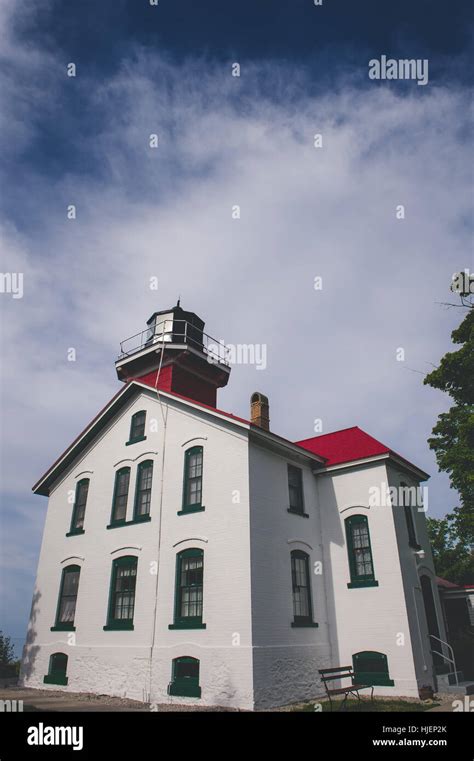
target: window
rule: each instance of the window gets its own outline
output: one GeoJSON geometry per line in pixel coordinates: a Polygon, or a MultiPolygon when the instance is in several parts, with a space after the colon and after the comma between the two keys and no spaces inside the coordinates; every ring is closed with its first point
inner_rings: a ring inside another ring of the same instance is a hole
{"type": "Polygon", "coordinates": [[[371,651],[362,651],[352,656],[355,683],[359,684],[387,686],[393,686],[394,682],[389,675],[388,663],[387,656],[382,653],[371,651]]]}
{"type": "Polygon", "coordinates": [[[43,677],[43,682],[49,684],[53,684],[66,686],[68,683],[68,678],[66,675],[67,670],[68,656],[63,653],[58,652],[52,654],[50,657],[48,674],[43,677]]]}
{"type": "Polygon", "coordinates": [[[52,631],[71,630],[75,630],[74,623],[76,604],[80,573],[80,567],[76,565],[70,565],[63,569],[62,573],[59,597],[57,609],[55,626],[51,628],[52,631]]]}
{"type": "Polygon", "coordinates": [[[137,475],[137,479],[135,496],[134,515],[134,520],[142,520],[147,518],[150,512],[151,496],[153,468],[153,461],[148,460],[138,464],[137,475]]]}
{"type": "Polygon", "coordinates": [[[122,523],[126,521],[126,515],[128,496],[130,477],[130,467],[125,467],[120,469],[116,473],[112,509],[111,524],[122,523]]]}
{"type": "Polygon", "coordinates": [[[317,626],[312,619],[312,609],[309,566],[309,556],[304,552],[299,550],[291,551],[291,564],[293,607],[294,620],[292,626],[296,627],[301,626],[317,626]]]}
{"type": "Polygon", "coordinates": [[[401,483],[402,499],[408,535],[409,546],[418,550],[420,546],[417,541],[410,495],[411,495],[411,490],[405,483],[401,483]]]}
{"type": "Polygon", "coordinates": [[[89,479],[82,479],[77,483],[70,530],[67,536],[85,532],[84,531],[84,519],[89,487],[89,479]]]}
{"type": "Polygon", "coordinates": [[[133,621],[135,601],[135,596],[137,569],[137,558],[134,556],[124,556],[113,560],[109,602],[108,621],[105,630],[118,629],[133,629],[133,621]]]}
{"type": "Polygon", "coordinates": [[[351,580],[347,587],[351,588],[369,586],[378,586],[378,582],[375,580],[373,562],[367,517],[363,515],[355,515],[346,519],[345,523],[346,527],[346,534],[351,580]]]}
{"type": "Polygon", "coordinates": [[[297,513],[308,517],[304,510],[303,490],[302,473],[301,469],[292,465],[288,465],[288,477],[289,499],[289,512],[297,513]]]}
{"type": "Polygon", "coordinates": [[[127,445],[132,444],[136,442],[146,440],[145,432],[146,416],[146,411],[142,410],[134,414],[131,419],[131,423],[129,439],[126,443],[127,445]]]}
{"type": "Polygon", "coordinates": [[[184,469],[183,502],[182,509],[179,514],[204,510],[202,503],[202,482],[203,460],[203,449],[200,445],[189,449],[185,452],[184,469]]]}
{"type": "Polygon", "coordinates": [[[199,549],[187,549],[177,555],[174,623],[168,628],[207,628],[202,622],[203,598],[203,551],[199,549]]]}
{"type": "Polygon", "coordinates": [[[201,688],[199,685],[199,670],[200,664],[199,660],[191,657],[181,657],[173,660],[172,665],[172,680],[168,688],[168,693],[172,695],[192,697],[201,697],[201,688]]]}

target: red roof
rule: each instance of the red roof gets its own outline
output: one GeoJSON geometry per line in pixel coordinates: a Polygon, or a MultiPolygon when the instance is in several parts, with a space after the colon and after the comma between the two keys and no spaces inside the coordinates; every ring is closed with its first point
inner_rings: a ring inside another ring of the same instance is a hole
{"type": "Polygon", "coordinates": [[[459,587],[458,585],[447,580],[441,577],[436,576],[436,580],[437,586],[447,588],[453,588],[458,589],[459,587]]]}
{"type": "Polygon", "coordinates": [[[353,427],[295,442],[299,446],[327,459],[328,466],[371,457],[383,454],[388,454],[392,451],[383,444],[356,426],[353,427]]]}

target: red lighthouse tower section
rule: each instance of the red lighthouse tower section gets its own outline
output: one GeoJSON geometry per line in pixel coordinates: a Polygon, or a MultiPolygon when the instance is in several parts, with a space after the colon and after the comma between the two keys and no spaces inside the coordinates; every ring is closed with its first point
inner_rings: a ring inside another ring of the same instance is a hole
{"type": "Polygon", "coordinates": [[[194,313],[183,310],[178,303],[174,308],[153,313],[147,322],[147,329],[121,342],[121,352],[115,364],[118,378],[123,381],[138,380],[152,387],[178,394],[216,408],[217,396],[217,389],[226,385],[230,374],[230,368],[225,359],[221,345],[204,332],[204,322],[194,313]]]}

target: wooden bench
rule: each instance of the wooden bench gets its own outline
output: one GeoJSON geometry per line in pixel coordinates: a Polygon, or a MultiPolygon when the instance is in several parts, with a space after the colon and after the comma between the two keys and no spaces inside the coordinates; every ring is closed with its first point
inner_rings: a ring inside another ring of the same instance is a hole
{"type": "Polygon", "coordinates": [[[321,680],[324,686],[330,702],[332,712],[332,696],[341,695],[345,695],[341,703],[339,710],[343,710],[349,694],[352,694],[360,700],[359,690],[371,688],[371,698],[373,701],[373,693],[374,687],[367,684],[357,684],[352,666],[339,667],[319,670],[321,676],[321,680]],[[351,678],[351,684],[345,687],[330,689],[328,682],[335,680],[342,680],[347,678],[351,678]]]}

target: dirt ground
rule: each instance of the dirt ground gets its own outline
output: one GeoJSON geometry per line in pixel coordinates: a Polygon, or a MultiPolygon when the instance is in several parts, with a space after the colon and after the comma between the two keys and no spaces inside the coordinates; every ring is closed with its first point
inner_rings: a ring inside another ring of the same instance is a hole
{"type": "MultiPolygon", "coordinates": [[[[66,692],[59,690],[27,689],[14,686],[0,688],[0,700],[23,700],[23,711],[80,712],[148,712],[152,711],[163,712],[216,712],[237,712],[240,710],[216,706],[210,707],[187,705],[182,705],[178,703],[155,704],[151,706],[136,700],[89,693],[80,693],[66,692]]],[[[440,704],[428,710],[439,712],[453,712],[453,701],[460,696],[452,694],[437,694],[435,703],[440,704]]],[[[296,704],[271,709],[275,711],[287,711],[302,710],[309,703],[296,704]]],[[[414,698],[403,698],[409,702],[420,702],[414,698]]],[[[317,702],[315,698],[311,703],[317,702]]]]}

